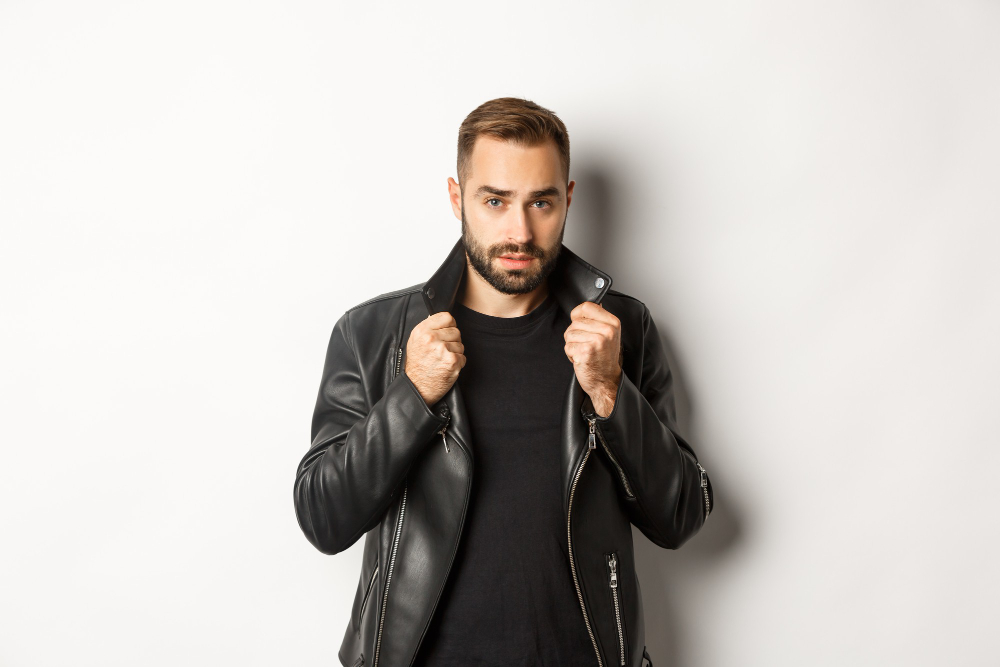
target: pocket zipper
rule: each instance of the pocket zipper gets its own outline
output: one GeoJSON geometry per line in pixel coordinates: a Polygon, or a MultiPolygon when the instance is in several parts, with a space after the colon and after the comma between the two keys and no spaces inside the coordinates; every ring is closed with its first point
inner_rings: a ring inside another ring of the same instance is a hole
{"type": "Polygon", "coordinates": [[[706,521],[710,513],[710,502],[707,485],[708,485],[707,478],[707,473],[704,467],[698,462],[696,462],[697,467],[700,472],[700,482],[703,492],[705,504],[705,519],[706,521]]]}
{"type": "Polygon", "coordinates": [[[609,585],[613,598],[620,651],[620,665],[626,665],[626,649],[624,641],[624,636],[621,618],[621,614],[618,591],[618,584],[617,559],[616,554],[613,552],[607,555],[607,562],[609,573],[609,585]]]}
{"type": "Polygon", "coordinates": [[[402,356],[403,349],[401,345],[397,350],[395,367],[391,379],[394,380],[398,376],[400,364],[402,356]]]}
{"type": "Polygon", "coordinates": [[[450,453],[450,449],[447,440],[446,435],[446,431],[450,422],[450,412],[446,416],[446,422],[436,433],[441,435],[444,442],[445,447],[446,451],[450,453]]]}

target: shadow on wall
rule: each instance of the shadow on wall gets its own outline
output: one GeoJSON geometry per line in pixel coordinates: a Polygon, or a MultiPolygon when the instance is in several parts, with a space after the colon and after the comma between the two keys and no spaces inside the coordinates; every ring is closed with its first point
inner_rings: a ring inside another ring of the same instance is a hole
{"type": "MultiPolygon", "coordinates": [[[[672,372],[679,432],[689,442],[708,471],[713,485],[714,507],[705,527],[678,550],[665,550],[653,544],[636,528],[632,527],[637,571],[641,587],[645,617],[646,646],[655,666],[693,667],[699,664],[697,646],[688,647],[684,640],[692,635],[689,616],[684,611],[698,602],[688,598],[696,593],[698,582],[712,578],[715,565],[726,551],[732,549],[742,538],[742,521],[735,510],[740,504],[728,494],[724,473],[712,462],[716,459],[712,445],[701,437],[697,417],[698,397],[691,396],[684,385],[683,359],[666,339],[673,324],[649,306],[664,345],[672,372]]],[[[572,229],[575,239],[573,250],[599,267],[606,268],[614,280],[616,273],[612,259],[616,256],[627,256],[630,248],[618,248],[624,238],[641,238],[641,227],[628,219],[632,206],[624,205],[624,201],[654,193],[631,192],[628,197],[623,196],[625,183],[617,183],[609,170],[586,165],[573,170],[577,184],[567,228],[572,229]],[[618,232],[629,227],[633,233],[625,235],[618,232]]],[[[664,288],[652,284],[638,287],[636,291],[651,298],[664,288]]]]}

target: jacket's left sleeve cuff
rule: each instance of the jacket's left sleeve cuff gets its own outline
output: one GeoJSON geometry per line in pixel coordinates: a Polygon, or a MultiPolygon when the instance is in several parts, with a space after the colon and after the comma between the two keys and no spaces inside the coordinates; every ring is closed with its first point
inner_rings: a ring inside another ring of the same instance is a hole
{"type": "Polygon", "coordinates": [[[612,411],[607,417],[595,416],[599,433],[627,479],[637,502],[636,524],[659,544],[675,549],[697,532],[704,522],[705,513],[700,471],[694,454],[682,439],[667,425],[667,414],[660,415],[623,370],[612,411]]]}

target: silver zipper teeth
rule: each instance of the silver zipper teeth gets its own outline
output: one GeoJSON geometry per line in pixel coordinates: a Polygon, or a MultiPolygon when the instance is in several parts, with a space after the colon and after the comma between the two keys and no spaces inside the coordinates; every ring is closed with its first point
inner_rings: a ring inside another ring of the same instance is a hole
{"type": "Polygon", "coordinates": [[[386,604],[397,550],[398,546],[404,517],[407,494],[407,487],[404,482],[404,490],[399,517],[393,542],[384,593],[379,626],[376,649],[373,667],[377,667],[379,658],[380,645],[386,610],[386,604]]]}
{"type": "Polygon", "coordinates": [[[705,504],[705,519],[707,519],[710,513],[710,501],[708,493],[706,471],[700,463],[696,462],[696,464],[700,472],[701,477],[700,482],[703,492],[705,504]]]}
{"type": "Polygon", "coordinates": [[[612,453],[605,440],[599,428],[596,427],[596,418],[587,418],[590,423],[592,432],[595,431],[600,440],[605,451],[610,459],[617,469],[621,480],[626,492],[629,497],[634,497],[634,493],[633,493],[622,468],[612,453]]]}
{"type": "Polygon", "coordinates": [[[575,476],[572,484],[567,515],[567,529],[569,558],[574,584],[581,607],[586,625],[587,630],[597,656],[598,663],[598,667],[603,667],[603,662],[599,651],[596,642],[587,613],[574,564],[571,531],[571,518],[572,502],[577,484],[583,469],[589,457],[591,449],[589,447],[575,476]]]}
{"type": "Polygon", "coordinates": [[[617,561],[616,556],[613,552],[609,558],[608,563],[610,571],[610,587],[612,592],[615,609],[616,620],[620,650],[620,664],[624,666],[626,663],[624,639],[621,618],[618,594],[617,567],[617,561]]]}
{"type": "Polygon", "coordinates": [[[364,612],[368,603],[373,586],[379,567],[380,566],[376,565],[371,576],[365,595],[359,616],[358,621],[360,632],[360,625],[364,616],[364,612]]]}
{"type": "MultiPolygon", "coordinates": [[[[394,564],[399,542],[404,515],[407,496],[407,486],[404,482],[404,490],[399,519],[397,524],[392,546],[388,572],[386,581],[380,618],[374,662],[372,667],[377,667],[380,654],[380,648],[386,610],[386,605],[394,564]]],[[[403,349],[400,345],[397,349],[395,366],[392,377],[393,381],[398,376],[402,357],[403,349]]]]}

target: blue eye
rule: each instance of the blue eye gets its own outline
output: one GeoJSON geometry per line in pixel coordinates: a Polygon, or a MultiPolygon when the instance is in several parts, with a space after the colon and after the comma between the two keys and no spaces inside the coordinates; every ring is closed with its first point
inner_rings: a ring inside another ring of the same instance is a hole
{"type": "Polygon", "coordinates": [[[536,208],[541,208],[548,207],[549,203],[545,201],[536,201],[532,203],[533,206],[537,204],[541,206],[536,206],[536,208]]]}
{"type": "Polygon", "coordinates": [[[486,200],[487,205],[492,207],[496,207],[500,205],[501,203],[499,199],[495,198],[490,198],[486,200]],[[495,204],[492,203],[495,202],[495,204]]]}

